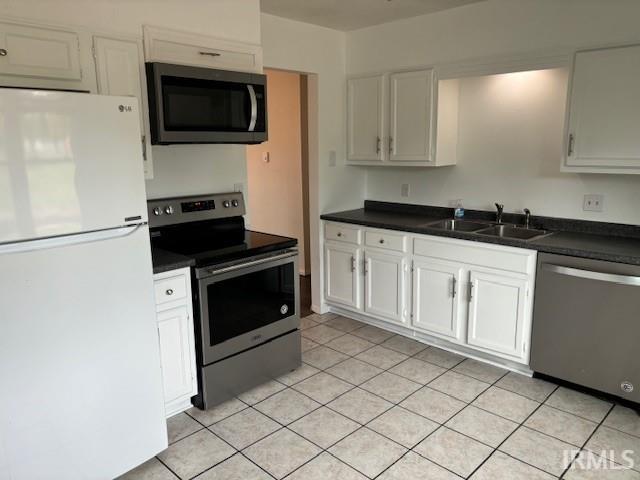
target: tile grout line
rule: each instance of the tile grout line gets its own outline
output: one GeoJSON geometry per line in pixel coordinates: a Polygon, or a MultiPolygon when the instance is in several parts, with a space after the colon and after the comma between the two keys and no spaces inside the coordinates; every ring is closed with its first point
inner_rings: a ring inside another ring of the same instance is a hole
{"type": "MultiPolygon", "coordinates": [[[[539,410],[544,403],[539,403],[537,407],[528,415],[518,425],[500,444],[495,447],[493,452],[469,475],[469,478],[475,474],[488,460],[488,459],[492,457],[496,451],[503,453],[512,458],[540,471],[554,476],[553,474],[531,464],[519,458],[514,457],[506,452],[504,452],[500,449],[517,431],[521,429],[528,420],[532,416],[539,410]]],[[[548,398],[560,387],[558,386],[552,391],[547,398],[548,398]]],[[[537,432],[544,435],[546,435],[542,432],[537,432]]]]}
{"type": "MultiPolygon", "coordinates": [[[[607,417],[608,417],[615,407],[615,404],[612,404],[609,409],[602,419],[596,427],[583,444],[579,449],[577,455],[569,463],[562,473],[559,478],[564,478],[564,477],[580,454],[584,451],[586,446],[591,439],[596,433],[604,423],[607,417]]],[[[595,454],[599,457],[600,455],[595,454]]]]}
{"type": "MultiPolygon", "coordinates": [[[[484,382],[490,385],[469,402],[462,400],[465,405],[462,409],[455,413],[443,423],[435,422],[438,426],[431,432],[412,447],[409,448],[390,438],[373,430],[368,426],[374,421],[394,408],[399,408],[403,410],[419,416],[433,422],[433,420],[418,413],[408,409],[400,405],[405,400],[443,375],[451,371],[453,371],[458,374],[474,380],[483,382],[485,381],[459,371],[453,370],[459,365],[469,359],[464,357],[457,363],[448,368],[419,358],[414,358],[419,354],[431,348],[439,348],[436,346],[428,345],[411,338],[394,333],[390,336],[378,343],[372,342],[368,339],[352,333],[368,326],[375,328],[379,328],[377,326],[366,324],[353,330],[345,332],[344,330],[337,329],[325,323],[337,317],[333,317],[323,322],[317,322],[317,326],[324,325],[328,327],[341,332],[341,334],[323,343],[318,342],[312,339],[305,337],[306,339],[318,344],[306,352],[308,352],[323,346],[329,349],[346,356],[344,359],[325,368],[319,368],[311,364],[304,363],[318,369],[315,373],[301,380],[289,385],[279,381],[274,380],[284,386],[284,388],[270,395],[251,405],[249,405],[239,399],[237,399],[246,406],[240,410],[217,421],[208,426],[198,420],[187,413],[188,416],[202,426],[199,430],[176,441],[174,444],[188,437],[205,429],[231,446],[235,450],[234,454],[206,470],[197,474],[199,475],[227,460],[239,452],[245,458],[244,450],[282,429],[286,429],[295,435],[299,436],[318,448],[319,448],[319,453],[286,475],[288,477],[296,471],[315,459],[325,451],[334,458],[348,466],[349,468],[360,471],[348,463],[336,457],[328,450],[351,435],[364,428],[372,431],[386,439],[402,447],[407,451],[375,477],[381,475],[404,457],[410,451],[424,458],[418,453],[412,450],[427,438],[432,435],[442,427],[448,428],[445,424],[462,411],[472,405],[473,400],[474,401],[487,390],[492,387],[500,388],[496,384],[510,372],[506,372],[492,383],[484,382]],[[329,406],[328,404],[356,389],[356,387],[391,404],[391,406],[376,416],[364,423],[356,422],[358,428],[342,437],[326,448],[324,448],[289,428],[292,424],[300,420],[324,407],[341,416],[353,421],[354,420],[329,406]],[[281,428],[256,441],[240,450],[236,449],[225,440],[217,435],[209,428],[227,419],[244,411],[249,408],[251,408],[278,424],[281,428]],[[256,406],[274,396],[287,390],[285,389],[291,389],[300,394],[319,404],[319,406],[311,410],[300,417],[286,424],[284,424],[259,410],[256,406]],[[306,394],[295,389],[294,386],[321,373],[325,373],[330,376],[348,384],[353,387],[325,403],[321,403],[306,394]],[[399,402],[393,402],[375,393],[367,390],[361,386],[384,373],[389,373],[420,385],[416,390],[405,396],[399,402]],[[329,369],[350,359],[355,359],[382,370],[372,377],[359,384],[355,384],[341,378],[327,371],[329,369]],[[389,371],[409,359],[415,359],[440,368],[445,370],[435,377],[430,379],[428,383],[416,382],[412,379],[398,373],[389,371]],[[376,347],[377,345],[392,351],[407,356],[402,360],[392,365],[385,369],[379,367],[357,357],[359,355],[376,347]],[[373,344],[373,345],[358,353],[351,355],[331,347],[326,344],[350,334],[373,344]],[[424,348],[417,352],[412,354],[405,353],[406,351],[397,350],[383,345],[396,336],[402,337],[424,345],[424,348]]],[[[491,453],[472,474],[484,464],[515,432],[521,428],[524,424],[545,402],[539,402],[539,404],[516,428],[507,438],[496,447],[488,446],[494,450],[491,453]]],[[[513,421],[492,412],[487,411],[479,407],[475,407],[504,419],[513,421]]],[[[434,389],[440,393],[457,400],[458,399],[445,392],[434,389]]],[[[251,463],[256,465],[270,476],[272,476],[270,473],[249,459],[251,463]]],[[[448,471],[451,471],[431,460],[427,459],[429,461],[448,471]]],[[[479,441],[478,440],[451,429],[462,435],[475,441],[479,441]]],[[[604,421],[603,419],[589,438],[591,437],[604,421]]],[[[502,389],[517,395],[521,394],[507,389],[502,389]]],[[[613,408],[613,405],[605,417],[605,420],[613,408]]],[[[533,429],[539,433],[554,438],[556,438],[533,429]]],[[[162,462],[161,463],[166,467],[175,475],[173,471],[162,462]]],[[[543,471],[532,465],[529,465],[541,471],[543,471]]],[[[528,397],[524,396],[530,400],[537,401],[528,397]]],[[[558,388],[558,385],[553,391],[555,392],[558,388]]],[[[561,408],[556,410],[564,411],[561,408]]],[[[478,442],[485,445],[484,442],[478,442]]],[[[549,398],[551,394],[546,397],[549,398]]],[[[551,406],[549,408],[556,408],[551,406]]],[[[570,412],[564,412],[570,414],[570,412]]],[[[583,418],[579,416],[577,418],[583,418]]],[[[528,465],[526,462],[522,462],[528,465]]]]}

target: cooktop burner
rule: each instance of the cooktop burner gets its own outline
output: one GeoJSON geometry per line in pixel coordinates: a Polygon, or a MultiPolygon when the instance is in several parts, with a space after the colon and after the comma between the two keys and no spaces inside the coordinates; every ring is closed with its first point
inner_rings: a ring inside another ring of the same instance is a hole
{"type": "Polygon", "coordinates": [[[245,213],[242,194],[237,192],[229,194],[218,194],[179,198],[152,200],[148,202],[149,218],[152,246],[193,258],[196,262],[196,267],[208,266],[294,247],[298,244],[296,239],[258,232],[245,229],[243,214],[245,213]]]}

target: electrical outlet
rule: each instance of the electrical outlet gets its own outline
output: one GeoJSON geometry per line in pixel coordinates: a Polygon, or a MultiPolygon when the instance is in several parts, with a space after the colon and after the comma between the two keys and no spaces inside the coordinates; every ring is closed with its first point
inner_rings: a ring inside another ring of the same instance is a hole
{"type": "Polygon", "coordinates": [[[234,192],[241,192],[241,194],[244,190],[244,184],[242,183],[235,183],[234,186],[234,192]]]}
{"type": "Polygon", "coordinates": [[[265,163],[269,163],[270,161],[270,153],[269,151],[266,151],[262,152],[262,161],[265,163]]]}
{"type": "Polygon", "coordinates": [[[583,206],[583,211],[601,212],[603,211],[604,201],[604,196],[600,194],[588,194],[584,195],[583,206]]]}
{"type": "Polygon", "coordinates": [[[406,183],[401,185],[401,196],[404,197],[409,197],[410,195],[410,184],[406,183]]]}

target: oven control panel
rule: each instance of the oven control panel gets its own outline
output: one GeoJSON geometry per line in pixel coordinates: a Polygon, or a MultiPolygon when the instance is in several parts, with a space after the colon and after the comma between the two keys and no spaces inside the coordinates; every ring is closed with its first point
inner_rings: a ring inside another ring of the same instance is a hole
{"type": "Polygon", "coordinates": [[[190,222],[239,216],[246,214],[243,196],[241,192],[226,193],[184,197],[175,197],[163,199],[155,199],[147,201],[150,228],[190,222]]]}

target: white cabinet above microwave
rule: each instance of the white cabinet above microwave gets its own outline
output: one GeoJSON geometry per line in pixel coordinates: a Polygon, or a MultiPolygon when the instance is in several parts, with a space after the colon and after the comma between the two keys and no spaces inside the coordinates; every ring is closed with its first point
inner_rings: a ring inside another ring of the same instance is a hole
{"type": "Polygon", "coordinates": [[[256,73],[263,73],[262,46],[203,35],[159,27],[149,26],[143,26],[145,49],[145,58],[147,62],[154,62],[198,66],[208,68],[256,73]]]}

